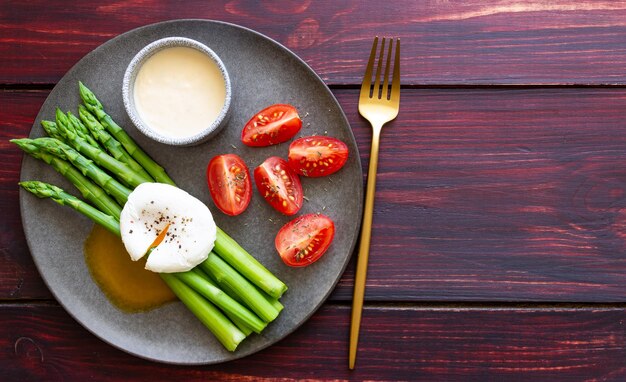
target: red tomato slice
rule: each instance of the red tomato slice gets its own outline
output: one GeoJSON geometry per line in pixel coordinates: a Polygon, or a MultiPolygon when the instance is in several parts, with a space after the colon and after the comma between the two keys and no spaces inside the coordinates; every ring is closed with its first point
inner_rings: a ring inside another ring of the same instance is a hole
{"type": "Polygon", "coordinates": [[[290,167],[299,174],[310,177],[319,177],[329,175],[336,172],[343,167],[347,160],[348,156],[348,148],[345,143],[335,138],[323,136],[310,136],[297,139],[290,144],[288,157],[290,167]]]}
{"type": "Polygon", "coordinates": [[[249,146],[258,147],[273,145],[287,141],[293,137],[301,128],[302,122],[294,106],[283,104],[275,104],[261,111],[252,117],[243,128],[241,139],[243,143],[249,146]]]}
{"type": "Polygon", "coordinates": [[[234,154],[226,154],[216,156],[210,161],[207,167],[207,177],[210,193],[215,204],[225,214],[233,216],[241,214],[247,207],[251,199],[252,189],[250,176],[248,168],[242,158],[234,154]]]}
{"type": "Polygon", "coordinates": [[[309,214],[298,217],[281,228],[276,237],[275,242],[275,246],[281,258],[285,264],[294,267],[299,267],[306,266],[318,260],[328,249],[334,237],[335,228],[332,220],[327,216],[320,214],[309,214]]]}
{"type": "Polygon", "coordinates": [[[303,202],[303,196],[302,187],[298,175],[293,172],[284,159],[277,157],[270,157],[254,170],[255,183],[259,191],[268,203],[278,211],[286,215],[293,215],[299,211],[303,202]]]}

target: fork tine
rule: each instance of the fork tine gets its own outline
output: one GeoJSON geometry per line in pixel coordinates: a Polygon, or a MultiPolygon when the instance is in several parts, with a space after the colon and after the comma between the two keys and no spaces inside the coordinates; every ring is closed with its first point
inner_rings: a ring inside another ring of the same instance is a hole
{"type": "Polygon", "coordinates": [[[394,69],[392,83],[391,95],[390,100],[394,102],[399,104],[400,92],[400,39],[398,38],[396,43],[396,47],[394,63],[394,69]]]}
{"type": "Polygon", "coordinates": [[[383,36],[382,40],[380,53],[375,77],[375,81],[371,97],[374,98],[380,98],[380,79],[383,60],[384,56],[385,44],[385,39],[383,36]]]}
{"type": "Polygon", "coordinates": [[[360,94],[360,98],[369,98],[370,94],[371,81],[371,77],[373,69],[373,65],[375,60],[376,50],[377,48],[378,36],[376,36],[373,43],[371,52],[363,80],[360,94]]]}
{"type": "Polygon", "coordinates": [[[391,58],[393,43],[393,39],[390,39],[385,69],[383,86],[380,99],[381,98],[385,100],[389,99],[390,95],[388,86],[389,70],[390,66],[391,58]]]}

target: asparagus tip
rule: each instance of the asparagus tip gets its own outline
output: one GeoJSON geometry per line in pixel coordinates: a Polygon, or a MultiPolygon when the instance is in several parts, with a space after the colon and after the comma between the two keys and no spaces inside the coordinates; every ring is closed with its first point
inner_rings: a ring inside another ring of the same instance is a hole
{"type": "Polygon", "coordinates": [[[83,81],[79,81],[79,92],[83,101],[86,103],[84,104],[89,104],[97,107],[101,107],[101,104],[97,99],[91,90],[85,86],[82,82],[83,81]]]}
{"type": "Polygon", "coordinates": [[[23,181],[18,183],[19,185],[28,191],[41,198],[49,197],[60,194],[64,191],[58,187],[51,184],[46,183],[39,181],[23,181]]]}
{"type": "Polygon", "coordinates": [[[10,142],[15,144],[21,149],[27,153],[32,155],[36,157],[38,157],[37,148],[35,144],[34,140],[33,140],[29,138],[23,138],[19,139],[11,139],[10,142]]]}
{"type": "Polygon", "coordinates": [[[67,122],[67,117],[65,113],[58,107],[56,107],[55,114],[57,122],[64,124],[67,122]]]}
{"type": "Polygon", "coordinates": [[[81,95],[81,96],[90,91],[89,90],[82,82],[83,81],[78,81],[79,87],[79,91],[81,95]]]}

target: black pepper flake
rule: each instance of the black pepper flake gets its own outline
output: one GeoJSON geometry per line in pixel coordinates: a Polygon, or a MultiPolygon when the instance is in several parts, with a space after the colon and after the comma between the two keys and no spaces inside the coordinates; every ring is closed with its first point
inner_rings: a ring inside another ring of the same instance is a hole
{"type": "Polygon", "coordinates": [[[133,232],[132,228],[130,231],[129,229],[129,234],[132,234],[133,232]]]}

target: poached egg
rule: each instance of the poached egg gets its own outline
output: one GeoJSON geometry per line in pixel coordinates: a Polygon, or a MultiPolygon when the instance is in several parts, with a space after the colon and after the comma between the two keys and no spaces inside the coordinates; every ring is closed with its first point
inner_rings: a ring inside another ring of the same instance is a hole
{"type": "Polygon", "coordinates": [[[162,183],[142,183],[132,192],[123,208],[120,219],[121,234],[124,245],[132,260],[137,261],[149,253],[145,268],[150,271],[162,273],[185,272],[204,261],[213,248],[216,236],[216,226],[211,213],[206,205],[182,189],[162,183]]]}

